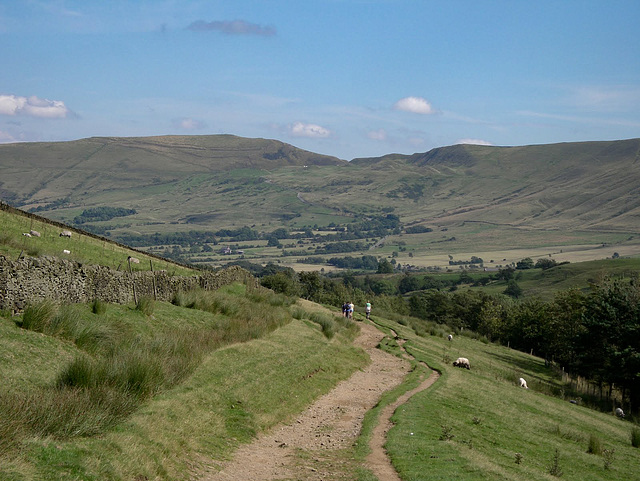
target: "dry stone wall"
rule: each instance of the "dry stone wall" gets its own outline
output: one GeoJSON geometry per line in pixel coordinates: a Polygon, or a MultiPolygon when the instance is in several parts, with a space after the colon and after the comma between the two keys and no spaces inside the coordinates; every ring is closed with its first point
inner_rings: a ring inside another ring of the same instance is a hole
{"type": "Polygon", "coordinates": [[[124,272],[97,265],[84,265],[76,262],[49,256],[37,257],[26,257],[14,262],[0,256],[0,309],[14,312],[22,310],[28,303],[46,299],[50,299],[61,302],[76,303],[89,302],[97,298],[106,302],[124,304],[134,301],[134,298],[149,297],[164,301],[171,301],[177,292],[198,288],[213,290],[234,282],[249,282],[257,285],[258,281],[246,270],[236,266],[214,272],[205,272],[196,276],[173,276],[164,271],[154,271],[124,272]]]}

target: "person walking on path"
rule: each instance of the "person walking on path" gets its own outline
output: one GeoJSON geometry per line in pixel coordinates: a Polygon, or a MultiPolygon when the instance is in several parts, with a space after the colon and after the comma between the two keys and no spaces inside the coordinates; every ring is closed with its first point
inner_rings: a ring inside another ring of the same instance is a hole
{"type": "Polygon", "coordinates": [[[365,308],[366,318],[367,320],[370,319],[371,305],[371,303],[369,302],[367,302],[365,308]]]}

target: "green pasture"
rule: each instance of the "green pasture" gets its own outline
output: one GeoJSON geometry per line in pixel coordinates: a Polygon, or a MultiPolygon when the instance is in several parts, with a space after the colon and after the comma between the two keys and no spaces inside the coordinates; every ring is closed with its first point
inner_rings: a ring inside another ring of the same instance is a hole
{"type": "Polygon", "coordinates": [[[557,376],[542,360],[508,348],[485,343],[466,336],[456,336],[450,343],[440,331],[435,336],[420,337],[404,326],[385,320],[379,320],[384,326],[392,328],[408,341],[404,348],[418,360],[441,372],[441,376],[432,387],[414,396],[394,414],[394,426],[389,434],[386,447],[402,480],[510,480],[555,479],[550,473],[558,451],[557,466],[564,480],[634,480],[640,470],[640,453],[631,444],[632,423],[618,419],[610,413],[599,413],[580,405],[580,398],[574,398],[579,404],[572,404],[557,376]],[[455,368],[450,364],[459,356],[470,359],[471,370],[455,368]],[[596,454],[587,453],[592,436],[600,442],[603,452],[596,454]],[[521,389],[516,383],[519,377],[527,379],[529,390],[521,389]]]}
{"type": "Polygon", "coordinates": [[[85,235],[74,231],[71,238],[63,237],[59,235],[63,228],[21,215],[16,215],[0,209],[0,254],[15,261],[21,254],[34,257],[49,255],[64,258],[83,263],[102,265],[117,269],[128,269],[127,257],[132,256],[140,259],[140,264],[132,264],[132,270],[149,270],[151,260],[154,270],[167,270],[178,275],[185,275],[194,274],[193,270],[178,265],[166,260],[147,256],[140,252],[131,250],[103,239],[85,235]],[[40,237],[27,237],[22,234],[34,230],[40,233],[40,237]],[[63,250],[68,250],[71,254],[65,254],[63,250]]]}

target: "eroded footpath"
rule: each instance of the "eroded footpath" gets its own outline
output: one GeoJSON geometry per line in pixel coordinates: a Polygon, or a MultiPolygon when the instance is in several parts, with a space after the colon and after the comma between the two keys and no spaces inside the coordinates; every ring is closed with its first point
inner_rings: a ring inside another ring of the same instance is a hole
{"type": "MultiPolygon", "coordinates": [[[[393,389],[401,383],[410,369],[410,361],[385,353],[376,347],[385,334],[370,324],[361,324],[361,333],[354,343],[366,350],[372,362],[365,368],[339,384],[330,392],[317,400],[291,423],[279,426],[258,436],[255,441],[238,449],[234,455],[233,460],[219,467],[219,471],[198,477],[198,481],[241,481],[306,480],[312,481],[350,479],[340,463],[339,452],[353,444],[359,435],[366,412],[374,407],[384,392],[393,389]]],[[[365,467],[371,470],[381,481],[399,479],[393,469],[383,448],[386,433],[391,426],[390,418],[396,408],[417,392],[427,387],[438,377],[433,375],[416,389],[405,394],[383,410],[371,442],[372,454],[367,458],[365,467]]]]}

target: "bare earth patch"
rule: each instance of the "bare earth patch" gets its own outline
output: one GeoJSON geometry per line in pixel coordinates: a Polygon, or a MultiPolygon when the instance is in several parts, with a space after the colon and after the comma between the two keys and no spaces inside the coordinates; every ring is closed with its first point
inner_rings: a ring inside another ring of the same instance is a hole
{"type": "MultiPolygon", "coordinates": [[[[306,480],[313,481],[343,479],[350,479],[341,462],[340,451],[353,445],[359,435],[365,413],[376,405],[382,393],[399,385],[411,367],[407,361],[383,352],[376,347],[385,334],[371,325],[361,324],[361,332],[355,343],[366,351],[372,359],[370,365],[339,384],[329,393],[317,400],[291,423],[279,426],[261,435],[253,442],[238,449],[232,461],[223,465],[218,472],[207,474],[197,479],[205,481],[241,481],[306,480]]],[[[435,379],[433,375],[415,390],[400,397],[395,403],[384,410],[374,433],[371,445],[372,452],[364,467],[371,469],[380,480],[399,479],[392,467],[383,448],[385,434],[391,426],[390,417],[398,406],[406,401],[414,393],[430,385],[435,379]]]]}

